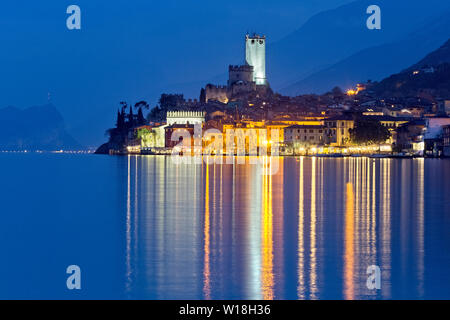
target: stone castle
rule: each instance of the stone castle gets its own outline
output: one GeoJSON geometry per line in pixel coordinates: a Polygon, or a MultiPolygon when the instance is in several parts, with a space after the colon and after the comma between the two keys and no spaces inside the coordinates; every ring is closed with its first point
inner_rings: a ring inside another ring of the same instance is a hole
{"type": "Polygon", "coordinates": [[[226,86],[216,85],[210,84],[206,85],[205,90],[206,101],[210,100],[214,100],[226,103],[234,97],[240,94],[254,92],[265,92],[268,87],[268,83],[266,78],[265,65],[265,51],[266,37],[257,35],[255,34],[251,36],[247,34],[245,38],[245,65],[230,65],[228,69],[228,81],[226,86]]]}

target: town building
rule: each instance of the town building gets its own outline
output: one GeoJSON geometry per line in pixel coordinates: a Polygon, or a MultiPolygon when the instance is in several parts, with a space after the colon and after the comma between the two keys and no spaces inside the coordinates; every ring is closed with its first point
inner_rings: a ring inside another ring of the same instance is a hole
{"type": "Polygon", "coordinates": [[[447,157],[450,157],[450,125],[445,125],[443,128],[443,155],[447,157]]]}
{"type": "Polygon", "coordinates": [[[355,125],[355,122],[352,115],[346,114],[330,118],[324,120],[325,131],[327,138],[328,143],[332,146],[348,146],[351,142],[351,129],[353,129],[355,125]]]}
{"type": "Polygon", "coordinates": [[[205,117],[206,113],[202,111],[168,111],[166,115],[166,124],[170,126],[170,125],[177,124],[201,124],[205,121],[205,117]]]}
{"type": "Polygon", "coordinates": [[[291,146],[295,149],[296,148],[311,146],[315,146],[324,145],[326,140],[325,126],[321,125],[294,125],[288,127],[284,129],[284,140],[285,144],[291,146]]]}
{"type": "Polygon", "coordinates": [[[419,155],[423,155],[424,149],[424,134],[426,130],[426,121],[422,119],[416,119],[401,125],[395,130],[394,143],[394,147],[397,151],[409,153],[419,155]]]}
{"type": "Polygon", "coordinates": [[[433,118],[426,119],[427,127],[426,131],[424,135],[424,151],[426,156],[434,157],[438,157],[443,155],[444,144],[443,141],[444,137],[444,133],[443,129],[450,124],[450,118],[446,117],[437,117],[433,118]]]}

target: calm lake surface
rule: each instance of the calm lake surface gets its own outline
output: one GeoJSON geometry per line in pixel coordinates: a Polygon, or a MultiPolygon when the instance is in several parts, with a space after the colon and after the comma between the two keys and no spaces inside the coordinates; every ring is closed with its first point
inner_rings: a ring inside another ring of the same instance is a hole
{"type": "Polygon", "coordinates": [[[260,165],[242,164],[174,164],[169,156],[130,156],[126,157],[58,154],[4,154],[0,156],[0,198],[1,202],[0,247],[0,298],[115,299],[413,299],[450,299],[450,160],[437,159],[299,158],[280,158],[276,175],[265,175],[260,165]],[[66,267],[77,264],[81,269],[81,290],[68,290],[66,267]],[[382,288],[369,290],[367,286],[367,268],[372,265],[380,266],[382,288]]]}

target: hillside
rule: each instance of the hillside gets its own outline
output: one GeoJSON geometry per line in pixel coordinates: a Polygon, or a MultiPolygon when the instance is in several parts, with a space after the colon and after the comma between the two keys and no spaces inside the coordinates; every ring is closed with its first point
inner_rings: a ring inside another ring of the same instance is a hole
{"type": "Polygon", "coordinates": [[[371,89],[376,95],[384,97],[389,96],[400,97],[417,96],[423,94],[430,94],[435,97],[450,99],[450,38],[444,45],[429,54],[424,58],[410,67],[399,73],[392,75],[373,85],[371,89]]]}
{"type": "Polygon", "coordinates": [[[430,53],[424,58],[417,63],[407,69],[409,70],[413,70],[429,66],[437,66],[444,63],[450,63],[450,33],[448,34],[449,38],[440,48],[430,53]]]}
{"type": "Polygon", "coordinates": [[[335,86],[339,86],[345,89],[350,87],[354,87],[356,83],[364,82],[368,79],[378,81],[393,73],[397,73],[414,64],[432,51],[440,47],[450,36],[450,19],[448,19],[449,11],[433,19],[428,20],[422,25],[416,26],[417,29],[401,39],[390,43],[371,47],[360,51],[344,59],[330,67],[324,69],[311,75],[300,81],[281,90],[282,94],[295,95],[314,92],[321,93],[328,91],[335,86]]]}
{"type": "Polygon", "coordinates": [[[0,110],[0,150],[36,150],[51,151],[63,149],[66,150],[78,150],[82,148],[80,144],[66,131],[63,118],[56,108],[52,104],[32,107],[25,109],[21,109],[14,107],[7,107],[0,110]]]}
{"type": "MultiPolygon", "coordinates": [[[[267,68],[268,78],[275,91],[288,87],[297,82],[332,66],[363,50],[401,41],[427,22],[434,21],[442,13],[450,10],[450,2],[438,0],[428,0],[426,6],[421,3],[403,1],[381,0],[377,2],[382,12],[382,30],[370,30],[366,28],[366,8],[374,2],[367,0],[359,0],[335,9],[322,12],[314,16],[296,31],[279,41],[268,45],[267,52],[267,68]]],[[[376,64],[378,55],[374,54],[364,54],[362,58],[371,60],[358,61],[363,66],[358,65],[353,68],[351,64],[346,64],[344,68],[337,70],[335,78],[341,78],[346,76],[346,69],[350,70],[348,81],[359,75],[357,69],[364,70],[364,64],[376,64]]],[[[335,79],[327,80],[327,73],[317,77],[317,81],[311,81],[306,89],[299,88],[300,93],[312,92],[316,93],[323,92],[330,89],[328,85],[322,85],[321,81],[335,82],[335,79]]],[[[438,47],[425,47],[423,51],[415,54],[408,45],[408,49],[402,52],[403,58],[409,59],[411,63],[416,61],[425,54],[438,47]]],[[[441,30],[436,33],[427,33],[429,42],[439,45],[443,42],[442,35],[445,31],[441,30]]],[[[372,70],[379,70],[382,77],[402,69],[393,70],[389,65],[380,65],[372,70]]],[[[367,80],[358,78],[357,81],[367,80]]],[[[333,74],[334,68],[329,71],[333,74]]],[[[403,67],[410,65],[406,63],[403,67]]]]}

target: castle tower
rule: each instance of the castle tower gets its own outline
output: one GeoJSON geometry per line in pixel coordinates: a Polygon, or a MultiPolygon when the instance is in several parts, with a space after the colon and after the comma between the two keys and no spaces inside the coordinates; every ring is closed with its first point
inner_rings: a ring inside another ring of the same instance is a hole
{"type": "Polygon", "coordinates": [[[265,52],[266,36],[259,36],[255,34],[251,36],[247,34],[246,37],[246,63],[251,66],[253,66],[253,81],[256,82],[256,85],[265,85],[267,84],[265,68],[265,52]]]}

